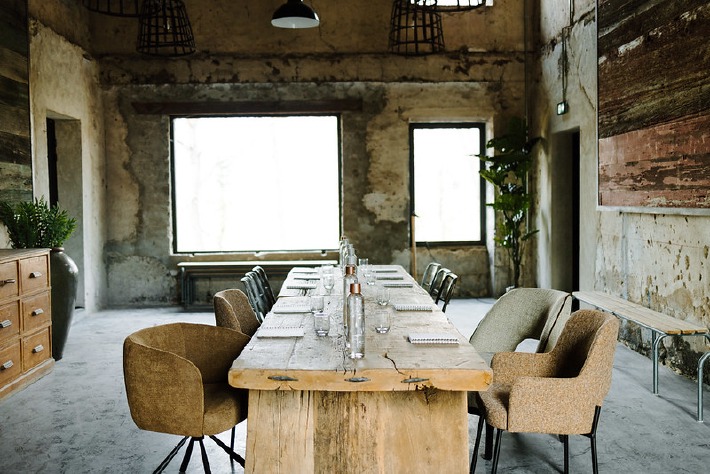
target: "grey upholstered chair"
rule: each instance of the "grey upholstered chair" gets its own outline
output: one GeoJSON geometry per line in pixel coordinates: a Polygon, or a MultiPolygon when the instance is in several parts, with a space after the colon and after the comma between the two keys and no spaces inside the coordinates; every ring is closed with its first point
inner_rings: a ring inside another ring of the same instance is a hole
{"type": "MultiPolygon", "coordinates": [[[[570,317],[572,298],[570,294],[559,290],[536,288],[516,288],[500,297],[480,322],[469,341],[488,363],[496,352],[513,352],[520,343],[526,339],[539,339],[536,352],[549,352],[555,344],[565,324],[570,317]]],[[[492,455],[492,428],[486,424],[486,439],[484,459],[490,459],[492,455]]],[[[468,392],[468,413],[475,415],[480,415],[476,400],[476,392],[468,392]]]]}
{"type": "Polygon", "coordinates": [[[250,337],[252,337],[260,325],[245,293],[238,289],[228,289],[217,292],[214,296],[213,301],[216,325],[236,330],[250,337]]]}
{"type": "Polygon", "coordinates": [[[492,362],[493,382],[487,391],[477,393],[477,404],[481,411],[470,471],[475,471],[478,447],[484,421],[497,429],[493,459],[492,472],[496,473],[499,457],[502,431],[522,433],[546,433],[558,435],[564,445],[564,473],[569,472],[569,435],[583,435],[591,439],[593,473],[598,473],[596,434],[602,403],[610,388],[614,354],[618,337],[619,321],[614,315],[595,310],[579,310],[571,315],[554,348],[546,353],[503,352],[495,355],[492,362]]]}

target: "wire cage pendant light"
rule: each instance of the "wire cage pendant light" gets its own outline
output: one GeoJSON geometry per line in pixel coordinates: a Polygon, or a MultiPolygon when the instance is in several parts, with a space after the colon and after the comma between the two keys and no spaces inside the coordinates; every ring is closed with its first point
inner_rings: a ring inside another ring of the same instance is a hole
{"type": "Polygon", "coordinates": [[[422,55],[436,53],[444,50],[444,43],[441,14],[426,4],[428,0],[394,0],[392,11],[389,39],[389,50],[394,53],[406,55],[422,55]]]}
{"type": "Polygon", "coordinates": [[[173,57],[189,55],[195,52],[195,41],[190,23],[183,0],[145,0],[139,22],[139,33],[137,51],[148,55],[173,57]]]}
{"type": "Polygon", "coordinates": [[[83,4],[88,10],[99,13],[121,17],[139,17],[141,12],[141,6],[142,0],[83,0],[83,4]]]}

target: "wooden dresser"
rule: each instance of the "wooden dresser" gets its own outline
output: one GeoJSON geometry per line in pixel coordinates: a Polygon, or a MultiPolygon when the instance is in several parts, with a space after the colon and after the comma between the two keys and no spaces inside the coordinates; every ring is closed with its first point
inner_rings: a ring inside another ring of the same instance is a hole
{"type": "Polygon", "coordinates": [[[51,317],[49,249],[24,249],[22,250],[0,250],[0,399],[30,384],[50,371],[54,364],[51,348],[51,317]]]}

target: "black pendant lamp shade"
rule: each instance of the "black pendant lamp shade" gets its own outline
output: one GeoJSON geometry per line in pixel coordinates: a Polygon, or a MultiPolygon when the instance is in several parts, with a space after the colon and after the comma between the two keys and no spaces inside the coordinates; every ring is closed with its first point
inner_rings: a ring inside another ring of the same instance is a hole
{"type": "Polygon", "coordinates": [[[473,10],[486,5],[486,0],[428,0],[428,2],[436,11],[443,12],[460,12],[473,10]]]}
{"type": "Polygon", "coordinates": [[[424,55],[444,51],[444,43],[441,14],[436,11],[430,6],[426,5],[427,0],[394,0],[392,12],[389,39],[389,50],[394,53],[406,55],[424,55]]]}
{"type": "Polygon", "coordinates": [[[195,52],[195,43],[190,22],[184,4],[182,0],[145,0],[139,22],[139,34],[137,50],[142,53],[150,55],[173,57],[189,55],[195,52]]]}
{"type": "Polygon", "coordinates": [[[140,17],[142,0],[83,0],[83,5],[91,11],[114,16],[125,17],[140,17]]]}
{"type": "Polygon", "coordinates": [[[316,12],[301,0],[287,0],[287,2],[278,8],[274,13],[272,17],[271,24],[276,27],[283,28],[299,29],[304,28],[311,28],[319,26],[320,21],[316,12]]]}

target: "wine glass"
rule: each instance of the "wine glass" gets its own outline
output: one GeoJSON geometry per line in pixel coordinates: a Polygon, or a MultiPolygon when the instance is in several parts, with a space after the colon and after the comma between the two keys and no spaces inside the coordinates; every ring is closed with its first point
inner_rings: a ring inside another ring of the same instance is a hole
{"type": "Polygon", "coordinates": [[[390,292],[389,288],[383,286],[377,289],[376,300],[379,305],[382,306],[386,306],[389,304],[390,300],[390,292]]]}
{"type": "Polygon", "coordinates": [[[315,296],[310,296],[310,308],[312,313],[322,312],[324,309],[324,297],[320,295],[313,295],[315,296]]]}

